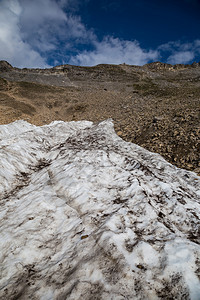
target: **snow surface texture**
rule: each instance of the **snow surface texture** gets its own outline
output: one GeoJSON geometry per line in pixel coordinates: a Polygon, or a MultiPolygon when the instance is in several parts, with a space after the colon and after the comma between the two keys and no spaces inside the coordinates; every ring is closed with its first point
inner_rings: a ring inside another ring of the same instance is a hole
{"type": "Polygon", "coordinates": [[[125,142],[115,134],[112,121],[108,120],[96,125],[91,122],[54,122],[49,125],[37,127],[24,121],[17,121],[11,124],[0,126],[0,191],[1,195],[0,218],[0,299],[105,299],[200,299],[200,200],[200,179],[194,173],[180,169],[166,162],[160,155],[149,152],[134,144],[125,142]]]}

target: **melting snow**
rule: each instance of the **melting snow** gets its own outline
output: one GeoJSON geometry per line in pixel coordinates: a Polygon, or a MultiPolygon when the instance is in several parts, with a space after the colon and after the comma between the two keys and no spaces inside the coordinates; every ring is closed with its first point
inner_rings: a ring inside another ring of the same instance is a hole
{"type": "Polygon", "coordinates": [[[118,299],[200,299],[200,179],[194,173],[180,169],[166,162],[160,155],[152,153],[134,144],[125,142],[115,134],[112,121],[108,120],[96,125],[91,122],[54,122],[49,125],[38,127],[23,121],[17,121],[11,124],[0,126],[0,192],[1,196],[0,219],[0,299],[118,299]]]}

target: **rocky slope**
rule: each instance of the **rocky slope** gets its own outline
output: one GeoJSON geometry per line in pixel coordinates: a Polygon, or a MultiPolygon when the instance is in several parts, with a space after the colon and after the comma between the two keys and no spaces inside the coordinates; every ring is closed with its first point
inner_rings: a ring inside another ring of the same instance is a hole
{"type": "Polygon", "coordinates": [[[176,166],[200,173],[200,149],[199,145],[200,127],[200,64],[184,65],[171,65],[159,63],[148,64],[142,67],[125,65],[100,65],[93,67],[82,67],[65,65],[43,70],[39,69],[20,69],[14,68],[3,60],[0,64],[0,123],[5,124],[18,119],[23,119],[37,125],[47,124],[54,120],[70,121],[75,120],[88,120],[96,122],[109,118],[113,118],[117,134],[127,141],[131,141],[144,147],[149,150],[159,153],[176,166]]]}
{"type": "Polygon", "coordinates": [[[17,299],[114,299],[186,299],[199,300],[200,290],[200,179],[194,173],[177,168],[164,160],[160,155],[152,153],[134,144],[125,142],[115,134],[112,123],[108,120],[97,125],[87,121],[66,123],[57,122],[39,128],[24,121],[17,121],[8,125],[0,125],[0,203],[0,299],[17,299]]]}

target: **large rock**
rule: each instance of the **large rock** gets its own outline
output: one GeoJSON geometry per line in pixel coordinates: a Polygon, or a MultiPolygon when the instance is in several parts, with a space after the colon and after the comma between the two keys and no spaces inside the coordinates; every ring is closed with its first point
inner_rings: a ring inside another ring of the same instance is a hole
{"type": "Polygon", "coordinates": [[[1,165],[0,170],[1,193],[0,220],[0,258],[1,264],[0,299],[153,299],[199,299],[200,291],[200,238],[199,222],[200,212],[200,179],[194,173],[180,169],[166,162],[160,155],[149,152],[134,144],[125,142],[114,133],[112,122],[108,120],[96,125],[88,121],[66,123],[62,122],[55,122],[40,128],[22,121],[0,126],[1,165]]]}
{"type": "Polygon", "coordinates": [[[5,72],[9,71],[13,69],[12,65],[7,62],[8,61],[1,60],[0,63],[0,72],[5,72]]]}

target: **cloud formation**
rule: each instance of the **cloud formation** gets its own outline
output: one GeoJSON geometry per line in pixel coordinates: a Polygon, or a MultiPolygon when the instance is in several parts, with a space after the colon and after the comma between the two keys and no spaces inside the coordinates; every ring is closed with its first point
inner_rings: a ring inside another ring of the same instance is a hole
{"type": "MultiPolygon", "coordinates": [[[[106,36],[100,41],[92,29],[87,28],[78,15],[80,0],[0,0],[0,60],[6,60],[14,66],[19,67],[49,67],[49,65],[63,64],[67,63],[90,66],[102,63],[119,64],[124,62],[128,64],[137,65],[142,65],[149,62],[164,59],[166,62],[174,64],[181,63],[191,63],[200,52],[200,40],[196,40],[192,43],[170,42],[162,45],[155,49],[143,49],[140,45],[138,41],[132,41],[120,39],[112,36],[106,36]]],[[[86,2],[89,0],[81,0],[86,2]]]]}
{"type": "Polygon", "coordinates": [[[184,64],[192,62],[195,58],[196,56],[200,54],[200,40],[195,40],[194,42],[190,43],[181,43],[180,41],[172,42],[167,43],[162,45],[158,47],[158,49],[161,53],[166,53],[168,57],[167,59],[167,63],[174,64],[184,64]]]}
{"type": "Polygon", "coordinates": [[[124,63],[138,65],[142,65],[150,61],[158,60],[159,54],[157,50],[146,50],[142,49],[137,41],[132,41],[122,40],[108,36],[100,42],[95,40],[94,45],[95,49],[92,51],[84,51],[71,58],[70,63],[74,64],[91,66],[92,65],[96,65],[101,63],[108,64],[119,64],[124,63]]]}
{"type": "Polygon", "coordinates": [[[35,51],[27,42],[23,40],[20,30],[20,26],[19,19],[22,12],[22,8],[18,1],[9,0],[1,1],[0,18],[0,59],[7,60],[12,64],[19,67],[24,66],[30,67],[39,66],[44,67],[48,66],[45,61],[42,57],[39,52],[35,51]]]}
{"type": "MultiPolygon", "coordinates": [[[[12,65],[19,67],[48,67],[47,58],[54,55],[63,57],[64,53],[69,49],[73,49],[76,44],[87,43],[94,39],[92,30],[86,30],[86,29],[79,16],[73,15],[69,12],[68,14],[63,10],[68,6],[72,9],[72,0],[62,0],[58,1],[54,0],[0,0],[0,59],[8,60],[12,65]],[[62,50],[58,49],[62,46],[62,50]]],[[[77,4],[75,0],[74,5],[77,4]]]]}
{"type": "Polygon", "coordinates": [[[60,44],[61,41],[65,43],[64,48],[72,42],[81,43],[86,40],[90,41],[92,37],[92,31],[86,29],[79,16],[73,15],[69,11],[68,15],[63,9],[69,5],[71,8],[70,1],[61,1],[57,2],[54,0],[36,0],[32,1],[28,0],[19,0],[23,8],[20,20],[21,26],[21,34],[28,42],[31,46],[36,48],[40,51],[47,51],[56,49],[60,44]]]}

